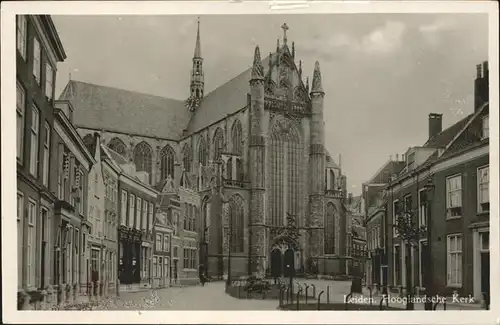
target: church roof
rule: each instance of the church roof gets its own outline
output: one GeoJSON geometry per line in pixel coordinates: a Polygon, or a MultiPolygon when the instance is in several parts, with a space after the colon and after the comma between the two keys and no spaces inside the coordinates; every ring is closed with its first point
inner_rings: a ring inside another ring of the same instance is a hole
{"type": "MultiPolygon", "coordinates": [[[[222,119],[229,114],[233,114],[247,106],[247,95],[250,91],[250,87],[249,82],[251,78],[252,70],[251,62],[249,62],[248,68],[243,72],[228,81],[206,95],[203,99],[199,108],[194,113],[187,127],[189,133],[194,133],[222,119]]],[[[267,67],[269,63],[269,55],[262,62],[263,67],[267,67]]]]}
{"type": "Polygon", "coordinates": [[[189,121],[191,113],[187,110],[182,101],[120,89],[92,84],[79,81],[70,80],[61,94],[60,99],[69,100],[74,108],[74,118],[76,126],[84,126],[90,128],[101,129],[168,139],[180,139],[183,130],[189,121]]]}

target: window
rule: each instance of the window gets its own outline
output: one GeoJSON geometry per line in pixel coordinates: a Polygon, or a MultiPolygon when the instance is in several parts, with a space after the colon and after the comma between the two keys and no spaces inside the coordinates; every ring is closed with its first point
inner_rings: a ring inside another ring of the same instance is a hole
{"type": "Polygon", "coordinates": [[[325,218],[326,218],[325,223],[324,254],[335,254],[335,208],[333,203],[328,203],[326,207],[326,211],[325,218]]]}
{"type": "Polygon", "coordinates": [[[148,210],[148,205],[149,203],[147,201],[143,200],[142,209],[142,214],[141,229],[145,230],[147,229],[148,217],[148,213],[147,208],[148,210]]]}
{"type": "Polygon", "coordinates": [[[163,250],[166,252],[170,252],[170,236],[166,234],[165,234],[163,238],[163,250]]]}
{"type": "Polygon", "coordinates": [[[419,261],[419,286],[421,287],[425,287],[425,282],[424,284],[425,278],[425,270],[427,270],[427,263],[428,263],[426,258],[427,250],[427,242],[426,240],[423,240],[419,241],[419,248],[418,246],[419,252],[419,257],[418,255],[419,261]]]}
{"type": "Polygon", "coordinates": [[[150,202],[148,205],[148,230],[151,231],[153,230],[153,207],[154,209],[153,203],[150,202]]]}
{"type": "Polygon", "coordinates": [[[134,152],[134,162],[136,167],[136,171],[139,172],[144,171],[148,173],[148,184],[152,183],[151,182],[152,166],[152,150],[150,146],[145,142],[141,142],[135,147],[134,152]]]}
{"type": "Polygon", "coordinates": [[[174,179],[174,168],[175,154],[173,149],[168,145],[167,145],[161,150],[160,155],[161,159],[160,164],[160,168],[161,180],[167,179],[169,176],[174,179]]]}
{"type": "Polygon", "coordinates": [[[462,235],[458,234],[456,235],[447,235],[447,281],[448,286],[462,286],[462,235]]]}
{"type": "Polygon", "coordinates": [[[418,203],[419,221],[418,225],[421,226],[426,226],[427,224],[427,196],[426,198],[427,193],[425,189],[421,189],[418,193],[418,203]]]}
{"type": "Polygon", "coordinates": [[[33,75],[35,78],[36,82],[40,85],[41,77],[41,49],[40,44],[37,38],[35,36],[34,40],[34,44],[33,65],[33,75]]]}
{"type": "Polygon", "coordinates": [[[397,237],[398,235],[396,227],[397,225],[397,219],[400,212],[400,207],[399,200],[395,200],[394,202],[393,200],[393,213],[392,217],[393,233],[393,237],[397,237]]]}
{"type": "Polygon", "coordinates": [[[482,138],[484,139],[489,138],[489,115],[485,115],[482,120],[482,138]]]}
{"type": "Polygon", "coordinates": [[[490,205],[489,200],[490,202],[489,195],[489,166],[485,166],[478,169],[478,174],[477,172],[478,178],[478,212],[487,212],[490,210],[489,205],[490,205]]]}
{"type": "Polygon", "coordinates": [[[17,49],[21,55],[24,60],[26,60],[27,44],[27,20],[25,15],[18,15],[16,16],[17,24],[17,49]]]}
{"type": "Polygon", "coordinates": [[[43,153],[43,172],[42,176],[43,180],[43,185],[48,187],[49,171],[49,159],[50,149],[51,129],[49,123],[45,123],[45,133],[43,153]]]}
{"type": "Polygon", "coordinates": [[[173,216],[172,224],[174,232],[173,235],[176,236],[178,232],[178,225],[179,215],[176,211],[175,213],[174,211],[173,216]]]}
{"type": "Polygon", "coordinates": [[[217,161],[221,159],[223,150],[224,150],[224,137],[223,132],[221,128],[217,128],[215,132],[213,140],[214,144],[214,151],[213,149],[214,155],[214,161],[217,161]]]}
{"type": "Polygon", "coordinates": [[[33,105],[32,110],[31,136],[30,161],[30,173],[37,178],[38,174],[38,159],[39,137],[39,130],[40,120],[39,111],[37,107],[33,105]]]}
{"type": "Polygon", "coordinates": [[[136,209],[136,218],[135,227],[136,229],[140,229],[141,222],[142,204],[142,199],[138,197],[137,196],[136,209]]]}
{"type": "Polygon", "coordinates": [[[198,161],[202,166],[206,166],[207,164],[207,153],[206,146],[204,138],[201,137],[198,146],[198,161]]]}
{"type": "Polygon", "coordinates": [[[243,145],[242,138],[242,128],[240,120],[236,120],[233,125],[232,128],[232,151],[233,153],[241,156],[243,152],[243,148],[242,143],[243,145]]]}
{"type": "Polygon", "coordinates": [[[450,176],[446,180],[446,190],[447,194],[446,198],[447,206],[447,217],[450,218],[456,217],[460,217],[462,213],[462,198],[461,175],[450,176]]]}
{"type": "Polygon", "coordinates": [[[109,148],[124,157],[126,156],[126,147],[125,143],[119,138],[115,137],[111,139],[108,145],[109,148]]]}
{"type": "Polygon", "coordinates": [[[120,213],[121,217],[121,225],[126,226],[126,222],[127,206],[127,200],[128,194],[126,190],[122,190],[121,193],[121,209],[120,213]]]}
{"type": "Polygon", "coordinates": [[[231,236],[231,252],[244,252],[244,203],[242,198],[238,195],[233,195],[229,200],[229,213],[232,231],[231,236]]]}
{"type": "Polygon", "coordinates": [[[163,277],[163,271],[162,273],[163,267],[163,257],[161,256],[158,257],[157,272],[157,276],[159,277],[163,277]]]}
{"type": "Polygon", "coordinates": [[[404,212],[411,212],[412,208],[412,198],[411,194],[404,196],[404,212]]]}
{"type": "Polygon", "coordinates": [[[156,242],[155,247],[157,252],[163,251],[162,250],[162,234],[156,234],[156,242]]]}
{"type": "Polygon", "coordinates": [[[183,268],[187,269],[191,267],[189,265],[190,261],[190,249],[186,248],[184,248],[183,251],[183,268]]]}
{"type": "Polygon", "coordinates": [[[191,152],[191,148],[187,143],[183,148],[183,166],[185,171],[187,172],[191,172],[192,158],[191,152]]]}
{"type": "Polygon", "coordinates": [[[28,218],[27,244],[27,275],[28,277],[27,282],[27,286],[30,287],[35,286],[36,274],[35,262],[36,260],[36,229],[37,209],[37,205],[36,201],[29,199],[28,218]]]}
{"type": "Polygon", "coordinates": [[[393,266],[394,264],[394,285],[401,285],[401,279],[402,281],[401,274],[401,259],[402,257],[400,248],[399,244],[394,247],[393,266]]]}
{"type": "Polygon", "coordinates": [[[24,208],[24,197],[23,193],[19,192],[17,194],[17,252],[18,256],[17,260],[18,274],[18,286],[22,286],[23,272],[23,267],[22,269],[23,263],[23,237],[24,239],[23,232],[24,208]]]}
{"type": "Polygon", "coordinates": [[[303,147],[301,143],[299,133],[297,129],[291,121],[286,119],[281,119],[272,126],[270,130],[270,148],[268,157],[269,169],[270,187],[267,196],[266,205],[269,201],[269,223],[273,226],[278,227],[285,226],[286,214],[296,215],[300,215],[300,205],[303,186],[302,171],[302,165],[303,147]]]}
{"type": "Polygon", "coordinates": [[[480,240],[480,251],[482,252],[489,251],[490,248],[489,231],[485,231],[487,232],[479,232],[480,240]]]}
{"type": "Polygon", "coordinates": [[[46,97],[50,100],[52,99],[54,86],[54,72],[52,66],[48,63],[46,63],[46,75],[45,91],[46,97]]]}
{"type": "Polygon", "coordinates": [[[24,140],[25,114],[25,91],[23,87],[17,82],[16,97],[16,111],[17,115],[16,120],[16,124],[17,131],[16,133],[17,139],[16,145],[17,143],[17,157],[21,162],[23,158],[24,140]]]}
{"type": "Polygon", "coordinates": [[[129,194],[129,210],[128,221],[128,225],[131,229],[132,228],[134,227],[134,221],[135,203],[135,195],[133,194],[129,194]]]}
{"type": "Polygon", "coordinates": [[[196,261],[197,259],[196,248],[191,248],[190,251],[190,262],[189,260],[190,265],[189,268],[194,269],[196,269],[197,268],[196,263],[197,265],[196,261]]]}
{"type": "Polygon", "coordinates": [[[157,256],[153,256],[153,277],[157,277],[157,256]]]}
{"type": "Polygon", "coordinates": [[[178,258],[178,246],[174,246],[173,249],[173,258],[178,258]]]}

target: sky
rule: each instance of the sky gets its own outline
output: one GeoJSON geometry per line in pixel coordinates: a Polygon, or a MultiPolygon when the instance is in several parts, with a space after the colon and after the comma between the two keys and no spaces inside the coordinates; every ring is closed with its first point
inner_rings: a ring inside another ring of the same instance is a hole
{"type": "MultiPolygon", "coordinates": [[[[280,27],[285,21],[288,26],[288,43],[295,42],[296,60],[302,60],[303,76],[312,78],[314,63],[319,60],[325,94],[324,109],[326,147],[337,162],[341,154],[341,170],[347,177],[348,193],[361,194],[361,184],[369,179],[390,157],[401,156],[409,147],[422,145],[428,138],[428,113],[443,113],[443,129],[473,112],[473,87],[477,64],[488,59],[488,27],[486,14],[339,14],[291,15],[282,15],[200,16],[201,49],[204,62],[206,94],[251,66],[256,44],[264,56],[275,50],[278,37],[282,43],[283,31],[280,27]]],[[[60,94],[70,78],[76,80],[183,100],[189,96],[189,78],[196,35],[197,16],[54,16],[53,20],[67,54],[67,59],[58,65],[56,96],[60,94]]]]}

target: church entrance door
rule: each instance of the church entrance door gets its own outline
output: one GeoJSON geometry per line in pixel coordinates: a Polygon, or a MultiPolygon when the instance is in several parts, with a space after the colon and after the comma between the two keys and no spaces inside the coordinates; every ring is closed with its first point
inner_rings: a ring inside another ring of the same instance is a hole
{"type": "Polygon", "coordinates": [[[280,249],[276,248],[272,250],[271,255],[271,274],[273,278],[281,277],[282,273],[282,253],[280,249]]]}
{"type": "Polygon", "coordinates": [[[295,276],[295,252],[292,248],[288,248],[285,252],[284,257],[284,262],[285,268],[284,272],[285,277],[291,277],[295,276]]]}

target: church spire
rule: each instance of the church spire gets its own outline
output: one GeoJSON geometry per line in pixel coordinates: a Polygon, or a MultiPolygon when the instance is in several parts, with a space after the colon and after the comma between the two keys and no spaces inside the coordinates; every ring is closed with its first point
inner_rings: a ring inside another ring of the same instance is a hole
{"type": "Polygon", "coordinates": [[[320,70],[320,66],[318,61],[316,61],[315,64],[311,89],[311,93],[324,93],[322,86],[321,74],[320,70]]]}
{"type": "Polygon", "coordinates": [[[200,20],[198,16],[197,25],[197,33],[195,49],[194,54],[194,58],[201,58],[201,53],[200,36],[200,20]]]}
{"type": "Polygon", "coordinates": [[[200,20],[198,16],[197,27],[197,32],[195,49],[194,54],[192,61],[192,69],[190,79],[190,98],[198,100],[202,99],[204,95],[204,80],[203,63],[203,59],[201,55],[200,34],[200,20]]]}

